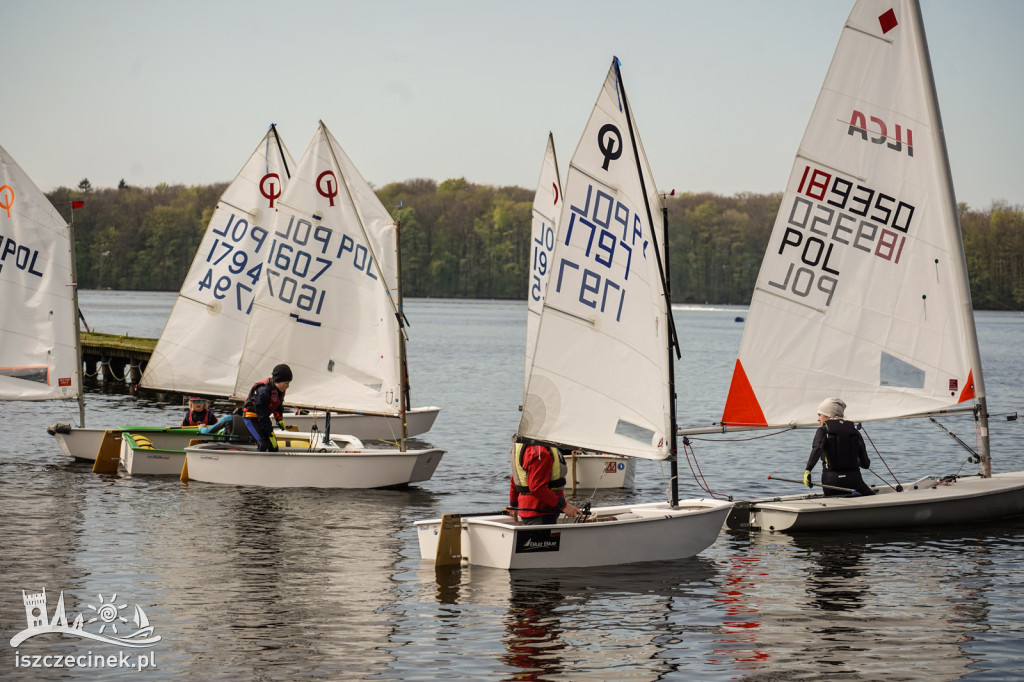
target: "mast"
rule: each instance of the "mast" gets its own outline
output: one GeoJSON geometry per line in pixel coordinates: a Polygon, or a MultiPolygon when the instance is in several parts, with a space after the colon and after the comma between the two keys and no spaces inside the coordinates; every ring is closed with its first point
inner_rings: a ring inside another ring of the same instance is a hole
{"type": "Polygon", "coordinates": [[[647,216],[648,224],[651,228],[651,236],[659,271],[665,303],[665,315],[667,340],[670,424],[669,428],[670,450],[669,460],[670,464],[671,506],[677,508],[679,499],[678,488],[678,465],[677,456],[678,448],[675,397],[674,364],[675,356],[679,354],[679,346],[672,314],[668,256],[668,229],[667,206],[662,205],[663,229],[663,238],[665,245],[665,258],[663,263],[657,238],[654,232],[654,222],[643,170],[640,166],[636,137],[631,114],[621,74],[619,61],[616,56],[613,60],[619,87],[622,93],[622,101],[630,136],[634,160],[636,164],[647,216]]]}
{"type": "Polygon", "coordinates": [[[280,157],[285,170],[286,175],[290,180],[290,170],[284,152],[283,146],[276,130],[276,123],[272,123],[270,127],[275,139],[280,157]]]}
{"type": "MultiPolygon", "coordinates": [[[[675,354],[679,353],[678,341],[673,332],[669,337],[667,346],[668,358],[670,425],[670,440],[671,446],[670,466],[671,488],[671,506],[674,508],[678,506],[679,495],[678,488],[678,433],[676,409],[676,396],[674,370],[675,354]]],[[[668,215],[667,204],[663,203],[662,207],[663,229],[663,238],[665,246],[664,286],[666,305],[666,317],[672,321],[671,292],[669,255],[668,228],[668,215]]],[[[670,328],[674,331],[674,325],[670,328]]]]}
{"type": "Polygon", "coordinates": [[[406,350],[406,336],[404,332],[405,321],[402,284],[401,249],[401,219],[395,221],[395,241],[397,268],[397,279],[396,300],[398,308],[396,314],[398,323],[401,395],[399,408],[401,428],[401,441],[399,447],[400,451],[405,451],[408,436],[407,413],[410,403],[410,388],[408,380],[408,374],[406,350]]]}
{"type": "Polygon", "coordinates": [[[84,376],[79,306],[77,286],[77,272],[75,242],[73,223],[74,206],[72,203],[71,214],[71,220],[68,224],[71,268],[71,288],[74,324],[75,328],[75,346],[78,376],[77,399],[79,407],[79,426],[85,428],[84,376]]]}
{"type": "Polygon", "coordinates": [[[977,411],[975,417],[977,424],[982,474],[986,478],[991,476],[991,459],[988,420],[987,403],[979,345],[974,317],[966,259],[963,247],[963,240],[948,154],[930,57],[919,0],[911,0],[910,5],[919,38],[917,42],[919,60],[928,95],[928,108],[935,126],[936,150],[942,173],[942,181],[945,187],[945,205],[939,208],[946,214],[945,224],[953,226],[955,243],[961,244],[956,265],[960,275],[956,278],[962,318],[970,323],[965,325],[977,411]]]}

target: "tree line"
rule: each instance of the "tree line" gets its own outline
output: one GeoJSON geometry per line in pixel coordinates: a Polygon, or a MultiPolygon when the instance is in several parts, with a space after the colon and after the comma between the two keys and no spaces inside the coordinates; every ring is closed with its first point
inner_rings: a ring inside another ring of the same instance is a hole
{"type": "MultiPolygon", "coordinates": [[[[477,185],[462,178],[443,181],[416,179],[387,184],[376,193],[400,225],[404,295],[411,297],[525,299],[529,284],[530,233],[533,189],[477,185]]],[[[85,179],[74,189],[61,187],[47,194],[52,203],[69,219],[72,200],[83,200],[85,205],[74,213],[78,281],[81,288],[96,289],[177,291],[183,281],[218,200],[228,183],[199,186],[161,185],[151,188],[129,187],[123,180],[117,188],[96,189],[85,179]]],[[[744,193],[728,196],[705,193],[686,193],[666,198],[670,224],[671,282],[674,303],[748,304],[782,195],[744,193]]],[[[984,211],[959,205],[974,306],[978,309],[1024,310],[1024,208],[996,201],[984,211]]]]}

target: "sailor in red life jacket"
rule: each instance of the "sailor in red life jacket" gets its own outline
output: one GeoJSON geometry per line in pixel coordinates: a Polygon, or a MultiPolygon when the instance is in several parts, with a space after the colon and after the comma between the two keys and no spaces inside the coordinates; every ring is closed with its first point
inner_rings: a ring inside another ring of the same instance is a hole
{"type": "Polygon", "coordinates": [[[560,513],[574,518],[581,514],[580,509],[565,500],[564,493],[567,471],[564,456],[556,449],[541,445],[526,445],[517,441],[513,447],[511,455],[513,473],[511,477],[509,498],[512,515],[519,518],[525,525],[556,524],[560,513]]]}
{"type": "Polygon", "coordinates": [[[281,413],[286,391],[292,379],[292,372],[288,364],[279,364],[273,368],[271,377],[254,383],[242,408],[246,426],[259,445],[259,451],[277,452],[278,450],[271,420],[272,415],[280,429],[286,428],[281,413]]]}
{"type": "Polygon", "coordinates": [[[201,397],[190,397],[188,401],[189,405],[189,409],[182,421],[181,426],[185,427],[194,426],[205,426],[213,424],[218,421],[207,400],[201,397]]]}

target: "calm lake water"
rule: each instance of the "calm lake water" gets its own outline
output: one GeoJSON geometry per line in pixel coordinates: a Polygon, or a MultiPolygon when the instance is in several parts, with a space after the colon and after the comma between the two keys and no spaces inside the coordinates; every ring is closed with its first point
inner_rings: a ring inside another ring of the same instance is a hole
{"type": "MultiPolygon", "coordinates": [[[[129,621],[135,604],[143,608],[160,640],[152,649],[147,679],[597,680],[792,679],[896,680],[1017,679],[1024,677],[1024,605],[1020,598],[1024,520],[931,530],[810,536],[727,534],[702,554],[688,561],[551,574],[474,568],[440,573],[419,558],[412,522],[447,512],[499,509],[506,503],[508,441],[517,426],[522,387],[525,304],[511,302],[412,300],[405,306],[412,325],[409,346],[413,404],[442,406],[437,424],[422,440],[448,450],[432,480],[404,491],[270,490],[181,483],[175,479],[98,476],[63,457],[45,426],[78,419],[76,404],[0,403],[10,433],[0,446],[0,679],[115,679],[140,674],[133,669],[25,669],[32,656],[107,656],[123,650],[113,645],[54,634],[33,636],[14,650],[9,640],[26,626],[22,592],[46,591],[51,617],[62,590],[67,616],[100,617],[105,604],[129,621]]],[[[686,426],[709,424],[720,415],[746,312],[741,308],[687,307],[675,311],[685,356],[678,366],[679,420],[686,426]]],[[[810,430],[753,440],[719,435],[692,441],[695,465],[714,491],[741,499],[801,489],[766,476],[800,477],[810,445],[810,430]]],[[[992,413],[994,471],[1024,470],[1024,423],[1004,418],[1024,406],[1024,315],[982,312],[977,315],[992,413]]],[[[869,425],[875,472],[904,480],[958,471],[968,455],[932,424],[869,425]]],[[[84,292],[80,300],[87,322],[99,331],[157,337],[173,302],[173,293],[84,292]]],[[[178,423],[183,407],[95,385],[87,396],[87,426],[178,423]]],[[[664,500],[667,474],[658,463],[641,461],[633,491],[578,491],[578,498],[596,502],[664,500]]],[[[968,443],[975,442],[969,417],[943,422],[968,443]]],[[[682,460],[680,489],[683,497],[703,494],[682,460]]],[[[133,624],[114,619],[107,631],[133,632],[133,624]]]]}

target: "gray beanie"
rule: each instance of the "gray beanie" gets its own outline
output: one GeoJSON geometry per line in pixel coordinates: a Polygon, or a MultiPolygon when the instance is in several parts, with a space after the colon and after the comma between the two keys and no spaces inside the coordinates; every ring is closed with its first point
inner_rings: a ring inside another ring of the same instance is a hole
{"type": "Polygon", "coordinates": [[[839,398],[827,398],[818,406],[817,413],[830,418],[844,418],[844,414],[846,406],[845,402],[839,398]]]}

